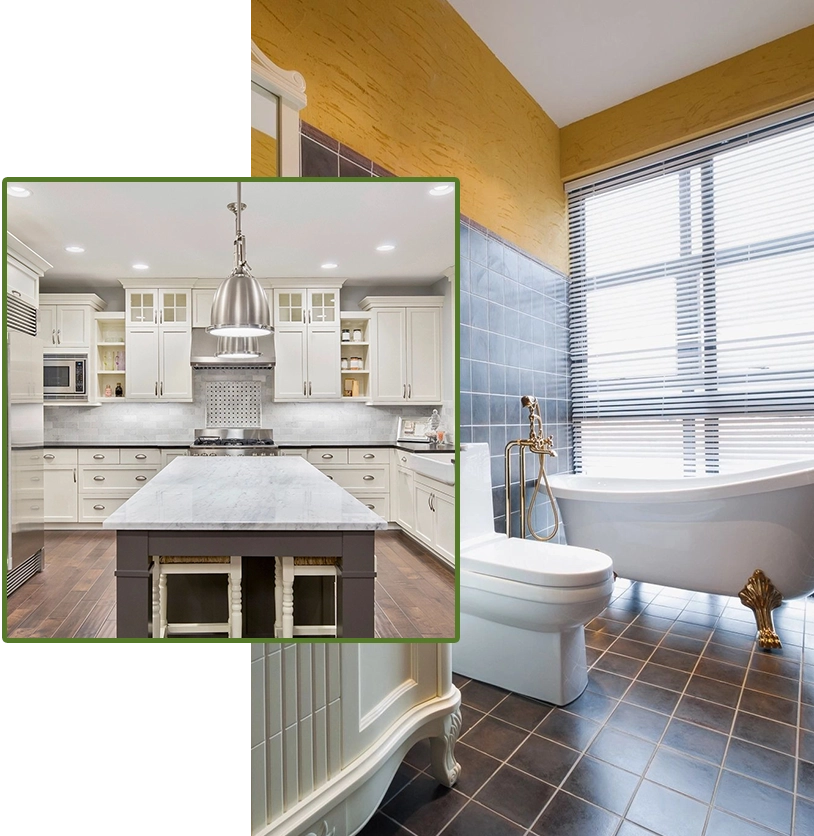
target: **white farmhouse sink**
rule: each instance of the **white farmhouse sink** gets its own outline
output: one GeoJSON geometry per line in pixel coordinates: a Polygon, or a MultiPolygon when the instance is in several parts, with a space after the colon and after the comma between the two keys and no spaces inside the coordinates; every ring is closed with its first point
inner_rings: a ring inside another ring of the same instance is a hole
{"type": "Polygon", "coordinates": [[[448,485],[455,485],[454,452],[445,453],[423,453],[410,455],[410,467],[415,472],[448,485]]]}

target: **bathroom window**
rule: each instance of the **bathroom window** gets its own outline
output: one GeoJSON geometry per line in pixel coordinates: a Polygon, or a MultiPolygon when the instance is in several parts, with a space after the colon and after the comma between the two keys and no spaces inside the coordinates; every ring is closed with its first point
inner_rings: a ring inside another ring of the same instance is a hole
{"type": "Polygon", "coordinates": [[[575,465],[578,471],[599,475],[687,476],[741,470],[814,456],[814,114],[797,111],[770,125],[767,120],[693,144],[638,166],[631,164],[612,174],[569,185],[571,245],[571,348],[575,465]]]}

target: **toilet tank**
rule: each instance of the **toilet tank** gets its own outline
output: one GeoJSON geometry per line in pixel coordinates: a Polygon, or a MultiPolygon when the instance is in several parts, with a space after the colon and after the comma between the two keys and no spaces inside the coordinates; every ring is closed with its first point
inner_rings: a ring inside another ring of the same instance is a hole
{"type": "Polygon", "coordinates": [[[472,540],[481,539],[487,535],[494,535],[494,515],[492,498],[491,470],[489,445],[485,443],[468,443],[461,445],[461,457],[460,480],[458,492],[458,500],[460,504],[460,534],[462,546],[472,540]]]}

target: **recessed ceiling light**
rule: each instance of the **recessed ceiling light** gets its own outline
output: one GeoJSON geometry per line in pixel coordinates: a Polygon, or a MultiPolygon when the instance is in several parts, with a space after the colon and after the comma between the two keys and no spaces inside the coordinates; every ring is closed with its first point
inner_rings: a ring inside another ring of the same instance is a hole
{"type": "Polygon", "coordinates": [[[326,262],[321,265],[322,270],[323,269],[331,269],[335,268],[339,265],[338,264],[333,262],[326,262]]]}
{"type": "Polygon", "coordinates": [[[149,265],[142,263],[136,263],[132,265],[132,268],[138,270],[144,270],[149,269],[149,265]]]}
{"type": "Polygon", "coordinates": [[[12,185],[7,185],[7,193],[11,196],[23,198],[28,197],[33,193],[30,190],[24,187],[12,185]]]}
{"type": "Polygon", "coordinates": [[[376,247],[376,251],[384,252],[391,251],[395,249],[395,245],[391,244],[382,244],[376,247]]]}
{"type": "Polygon", "coordinates": [[[65,246],[65,250],[70,253],[82,253],[85,251],[83,247],[74,245],[69,246],[65,246]]]}
{"type": "Polygon", "coordinates": [[[454,183],[442,183],[444,184],[439,184],[430,189],[429,193],[434,196],[445,195],[450,193],[454,191],[455,187],[454,183]]]}

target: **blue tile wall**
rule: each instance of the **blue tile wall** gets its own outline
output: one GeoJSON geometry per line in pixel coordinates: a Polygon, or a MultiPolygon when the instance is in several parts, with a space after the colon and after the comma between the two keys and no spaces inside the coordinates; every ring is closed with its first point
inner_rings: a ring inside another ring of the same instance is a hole
{"type": "MultiPolygon", "coordinates": [[[[490,446],[495,522],[498,530],[506,531],[504,472],[504,448],[507,441],[528,436],[527,411],[520,406],[521,395],[532,394],[540,401],[546,435],[553,435],[557,459],[546,458],[547,473],[573,471],[571,414],[569,401],[568,316],[568,278],[465,220],[460,227],[461,263],[461,373],[461,441],[488,442],[490,446]]],[[[540,533],[550,533],[554,523],[548,502],[541,497],[534,509],[532,524],[540,533]]],[[[513,506],[511,512],[512,533],[519,534],[519,480],[516,460],[512,473],[513,506]]],[[[538,470],[535,457],[527,456],[527,494],[530,498],[538,470]]],[[[555,540],[565,542],[561,532],[555,540]]]]}

